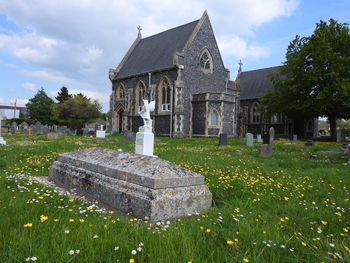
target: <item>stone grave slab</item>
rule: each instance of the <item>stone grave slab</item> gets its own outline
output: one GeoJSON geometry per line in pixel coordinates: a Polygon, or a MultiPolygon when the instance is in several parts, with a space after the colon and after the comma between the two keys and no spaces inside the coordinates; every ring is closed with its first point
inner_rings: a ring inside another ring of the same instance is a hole
{"type": "Polygon", "coordinates": [[[198,212],[211,207],[212,195],[207,187],[203,176],[159,158],[155,157],[100,148],[91,148],[59,155],[58,160],[54,162],[50,169],[49,179],[55,182],[58,186],[66,188],[73,188],[89,197],[97,200],[124,213],[132,212],[133,216],[143,219],[147,217],[151,220],[155,221],[181,217],[198,212]]]}

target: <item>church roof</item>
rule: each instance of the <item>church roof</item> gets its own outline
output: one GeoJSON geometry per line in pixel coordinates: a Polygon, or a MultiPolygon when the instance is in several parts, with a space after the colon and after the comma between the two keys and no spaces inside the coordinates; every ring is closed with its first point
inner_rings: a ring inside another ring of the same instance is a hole
{"type": "Polygon", "coordinates": [[[239,76],[240,92],[240,100],[254,99],[258,99],[262,95],[273,88],[272,83],[269,76],[269,73],[274,72],[279,72],[280,66],[265,68],[256,70],[241,72],[241,75],[239,76]]]}
{"type": "Polygon", "coordinates": [[[176,27],[154,35],[140,40],[131,53],[117,74],[115,78],[119,79],[150,72],[174,67],[173,59],[176,51],[181,52],[185,46],[196,26],[199,20],[198,20],[176,27]]]}

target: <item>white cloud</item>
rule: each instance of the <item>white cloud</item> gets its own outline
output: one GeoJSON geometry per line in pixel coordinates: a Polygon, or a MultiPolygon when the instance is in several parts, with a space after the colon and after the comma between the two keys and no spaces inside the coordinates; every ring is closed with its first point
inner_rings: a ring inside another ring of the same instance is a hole
{"type": "MultiPolygon", "coordinates": [[[[258,59],[269,55],[269,48],[260,45],[256,40],[254,45],[250,44],[258,27],[279,17],[292,15],[298,7],[300,0],[224,0],[220,1],[202,0],[97,0],[34,0],[30,1],[20,0],[0,0],[0,13],[5,14],[6,18],[17,25],[21,31],[8,31],[4,30],[0,32],[0,51],[11,55],[35,67],[38,70],[20,70],[23,75],[48,81],[59,87],[66,86],[70,89],[82,89],[86,91],[95,92],[97,88],[101,94],[110,94],[111,85],[108,79],[108,69],[116,67],[137,35],[137,25],[141,25],[143,29],[141,34],[145,37],[162,31],[200,18],[203,11],[207,9],[220,47],[225,61],[242,58],[258,59]]],[[[110,97],[106,96],[105,101],[110,97]]]]}
{"type": "Polygon", "coordinates": [[[26,90],[31,91],[35,91],[36,89],[36,85],[32,83],[25,83],[21,86],[26,90]]]}
{"type": "Polygon", "coordinates": [[[249,58],[253,57],[254,58],[267,57],[270,53],[270,51],[268,47],[264,47],[253,45],[249,45],[246,40],[243,39],[239,37],[229,37],[223,36],[225,37],[221,37],[218,39],[218,43],[221,53],[222,51],[223,56],[229,57],[231,56],[239,58],[249,58]]]}

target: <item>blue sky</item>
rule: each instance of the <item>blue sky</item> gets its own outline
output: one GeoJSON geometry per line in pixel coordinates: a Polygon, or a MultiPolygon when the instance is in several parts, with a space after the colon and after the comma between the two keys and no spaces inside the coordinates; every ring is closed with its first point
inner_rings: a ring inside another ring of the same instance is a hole
{"type": "MultiPolygon", "coordinates": [[[[350,23],[350,0],[303,0],[222,0],[218,1],[204,0],[114,0],[52,0],[48,1],[42,0],[0,0],[0,105],[10,105],[16,98],[19,105],[24,105],[42,86],[53,99],[62,86],[66,86],[72,94],[81,92],[103,104],[103,111],[108,111],[108,103],[111,86],[108,76],[108,68],[115,68],[137,35],[136,27],[140,24],[143,28],[142,35],[146,37],[164,30],[199,19],[204,11],[207,9],[225,65],[231,72],[231,79],[235,79],[239,60],[242,59],[244,71],[279,65],[283,62],[288,43],[297,35],[306,36],[313,32],[316,22],[333,18],[343,23],[350,23]]],[[[12,113],[5,110],[4,114],[11,117],[12,113]]]]}

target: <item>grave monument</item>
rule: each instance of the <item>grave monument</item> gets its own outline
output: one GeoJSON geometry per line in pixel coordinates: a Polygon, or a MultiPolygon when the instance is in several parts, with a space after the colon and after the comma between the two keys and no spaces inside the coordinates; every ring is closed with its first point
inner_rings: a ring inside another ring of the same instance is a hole
{"type": "Polygon", "coordinates": [[[246,146],[249,147],[253,147],[253,134],[251,133],[246,133],[246,146]]]}
{"type": "Polygon", "coordinates": [[[181,217],[200,212],[211,207],[212,195],[205,183],[203,176],[164,160],[155,157],[100,148],[92,148],[68,153],[60,154],[50,168],[49,179],[55,182],[57,186],[75,190],[89,198],[94,199],[124,213],[131,213],[135,217],[155,221],[181,217]]]}
{"type": "Polygon", "coordinates": [[[143,100],[144,105],[143,105],[142,109],[139,113],[143,120],[144,125],[139,128],[139,132],[137,132],[136,136],[135,153],[144,155],[153,156],[154,144],[154,135],[152,131],[152,120],[150,117],[150,112],[153,112],[155,108],[155,101],[148,103],[148,100],[143,100]]]}

